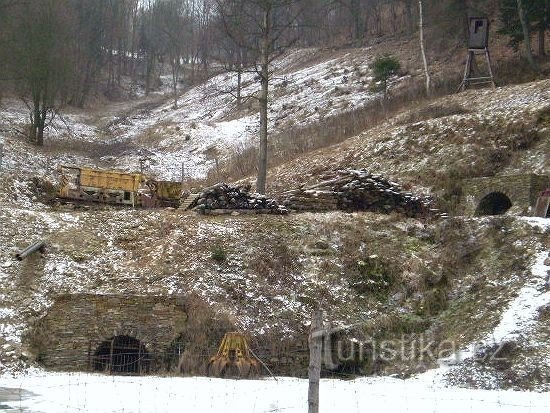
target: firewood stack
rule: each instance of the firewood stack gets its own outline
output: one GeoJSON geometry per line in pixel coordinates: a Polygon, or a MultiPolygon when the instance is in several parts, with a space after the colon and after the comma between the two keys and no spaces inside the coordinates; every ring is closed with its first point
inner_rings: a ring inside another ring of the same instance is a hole
{"type": "Polygon", "coordinates": [[[292,210],[317,212],[334,210],[355,211],[370,211],[386,213],[393,212],[403,213],[409,216],[425,216],[436,211],[430,209],[430,200],[416,196],[411,193],[403,191],[399,185],[384,178],[379,175],[370,174],[366,169],[356,170],[347,169],[334,171],[321,177],[323,181],[314,185],[283,193],[283,204],[292,210]]]}
{"type": "Polygon", "coordinates": [[[247,185],[231,186],[224,183],[220,183],[203,190],[196,200],[190,207],[199,212],[206,213],[222,214],[237,211],[244,213],[286,214],[288,211],[285,206],[280,205],[273,199],[268,198],[264,195],[254,193],[250,193],[251,185],[247,185]]]}

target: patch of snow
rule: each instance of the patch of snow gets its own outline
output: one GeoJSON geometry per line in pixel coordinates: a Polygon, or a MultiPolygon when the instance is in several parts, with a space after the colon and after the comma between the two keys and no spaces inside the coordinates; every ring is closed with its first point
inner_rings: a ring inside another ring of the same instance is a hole
{"type": "Polygon", "coordinates": [[[499,345],[507,341],[512,341],[522,338],[528,339],[530,331],[534,328],[536,322],[537,310],[546,305],[550,304],[550,291],[547,290],[546,285],[550,271],[550,266],[546,265],[549,256],[548,251],[542,251],[536,255],[533,265],[531,267],[531,275],[517,295],[511,302],[503,313],[500,321],[493,331],[477,342],[473,343],[450,356],[438,360],[439,365],[445,367],[476,357],[476,349],[487,346],[499,345]]]}
{"type": "MultiPolygon", "coordinates": [[[[203,378],[133,377],[107,376],[96,374],[36,373],[14,378],[0,377],[0,386],[9,389],[5,393],[12,396],[2,403],[12,408],[41,413],[56,413],[60,411],[113,412],[144,412],[155,413],[180,411],[205,412],[273,412],[307,412],[308,381],[303,379],[287,378],[256,380],[238,380],[203,378]]],[[[441,387],[422,380],[402,380],[390,378],[370,378],[348,381],[323,379],[320,383],[320,412],[340,411],[349,413],[371,411],[423,413],[427,412],[450,413],[460,413],[467,411],[494,413],[546,413],[550,405],[550,395],[546,393],[474,390],[441,387]]]]}
{"type": "Polygon", "coordinates": [[[531,329],[535,322],[537,311],[540,307],[550,303],[550,291],[544,291],[546,282],[550,268],[545,262],[548,258],[548,252],[544,251],[538,255],[531,269],[532,276],[526,285],[520,290],[518,295],[512,302],[504,313],[499,324],[492,333],[490,337],[494,343],[499,344],[506,340],[512,340],[516,338],[520,335],[525,335],[531,329]]]}

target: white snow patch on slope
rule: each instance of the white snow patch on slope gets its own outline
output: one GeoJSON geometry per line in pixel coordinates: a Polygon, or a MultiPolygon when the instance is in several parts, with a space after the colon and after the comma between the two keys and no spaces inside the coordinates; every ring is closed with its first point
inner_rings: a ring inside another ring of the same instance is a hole
{"type": "MultiPolygon", "coordinates": [[[[472,358],[476,356],[476,350],[483,346],[498,345],[508,341],[528,336],[531,331],[535,326],[536,322],[537,310],[545,305],[550,304],[550,291],[547,287],[548,277],[550,273],[550,266],[546,265],[545,263],[549,256],[548,251],[542,251],[536,255],[533,265],[531,267],[531,275],[525,284],[518,293],[517,297],[512,300],[508,307],[503,313],[499,323],[492,332],[477,342],[471,344],[448,357],[437,360],[442,368],[472,358]]],[[[539,223],[538,219],[533,222],[539,223]]]]}
{"type": "Polygon", "coordinates": [[[534,264],[531,269],[532,278],[529,281],[520,291],[518,295],[512,302],[504,313],[500,322],[493,332],[490,338],[496,343],[499,344],[506,340],[514,339],[521,335],[525,334],[533,327],[538,308],[550,303],[550,291],[543,292],[546,283],[548,271],[550,270],[550,266],[545,265],[545,261],[548,257],[548,252],[545,251],[538,254],[534,264]]]}

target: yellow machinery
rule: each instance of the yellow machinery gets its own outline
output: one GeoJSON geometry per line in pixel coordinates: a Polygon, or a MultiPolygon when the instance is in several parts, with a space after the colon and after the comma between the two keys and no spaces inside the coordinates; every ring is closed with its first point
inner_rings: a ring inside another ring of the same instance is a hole
{"type": "Polygon", "coordinates": [[[151,194],[154,194],[155,202],[160,206],[165,206],[178,207],[181,194],[182,190],[182,186],[180,182],[154,180],[150,180],[145,183],[150,189],[151,194]]]}
{"type": "Polygon", "coordinates": [[[230,378],[248,378],[257,376],[259,373],[259,363],[251,354],[247,340],[244,334],[237,332],[231,332],[225,334],[216,355],[211,358],[208,364],[207,371],[207,376],[230,378]]]}
{"type": "Polygon", "coordinates": [[[143,186],[143,176],[139,173],[129,173],[117,171],[111,171],[69,166],[60,166],[59,169],[61,174],[60,185],[58,192],[60,198],[117,204],[124,204],[134,206],[140,205],[139,191],[143,186]]]}
{"type": "Polygon", "coordinates": [[[57,195],[59,198],[85,202],[93,202],[151,208],[160,207],[179,207],[181,192],[181,183],[177,182],[152,180],[140,173],[130,173],[121,171],[105,170],[82,167],[60,165],[59,169],[60,175],[60,184],[57,195]]]}

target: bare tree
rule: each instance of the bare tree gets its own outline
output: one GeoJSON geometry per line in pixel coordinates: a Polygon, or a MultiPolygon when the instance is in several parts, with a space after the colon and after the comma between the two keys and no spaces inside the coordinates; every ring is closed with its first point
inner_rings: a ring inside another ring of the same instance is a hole
{"type": "Polygon", "coordinates": [[[217,0],[219,12],[223,19],[227,35],[239,46],[247,50],[256,61],[255,69],[260,81],[260,91],[258,96],[260,125],[259,139],[258,172],[256,184],[257,193],[265,193],[266,189],[268,155],[267,151],[268,135],[268,117],[269,87],[271,76],[271,64],[284,50],[292,45],[296,40],[292,33],[292,29],[295,25],[298,17],[301,13],[300,0],[238,0],[242,6],[237,9],[228,7],[234,0],[217,0]],[[242,27],[249,28],[247,32],[243,34],[242,27]],[[235,18],[234,12],[240,13],[239,18],[235,18]],[[241,22],[237,28],[235,21],[241,22]]]}
{"type": "Polygon", "coordinates": [[[173,107],[177,110],[178,104],[178,98],[177,87],[180,76],[180,72],[183,56],[183,40],[185,35],[184,4],[181,0],[170,0],[160,3],[160,9],[159,9],[161,24],[161,33],[163,36],[163,42],[164,46],[163,53],[168,58],[171,69],[172,79],[172,87],[174,103],[173,107]]]}
{"type": "Polygon", "coordinates": [[[423,24],[423,5],[422,0],[418,0],[419,8],[419,27],[420,45],[423,62],[426,81],[426,95],[429,96],[430,94],[430,88],[431,80],[429,72],[427,60],[425,50],[424,31],[423,24]]]}
{"type": "Polygon", "coordinates": [[[531,47],[531,33],[529,27],[525,10],[523,4],[523,0],[517,0],[518,15],[522,28],[525,48],[526,56],[528,60],[529,64],[534,71],[538,72],[539,68],[534,59],[531,47]]]}
{"type": "Polygon", "coordinates": [[[17,83],[20,96],[29,109],[29,128],[28,132],[30,140],[38,145],[43,145],[44,139],[44,131],[48,124],[67,101],[69,95],[67,85],[71,83],[74,65],[72,59],[71,49],[72,17],[69,12],[70,8],[67,0],[29,0],[19,4],[13,10],[11,31],[10,68],[13,77],[17,83]]]}

